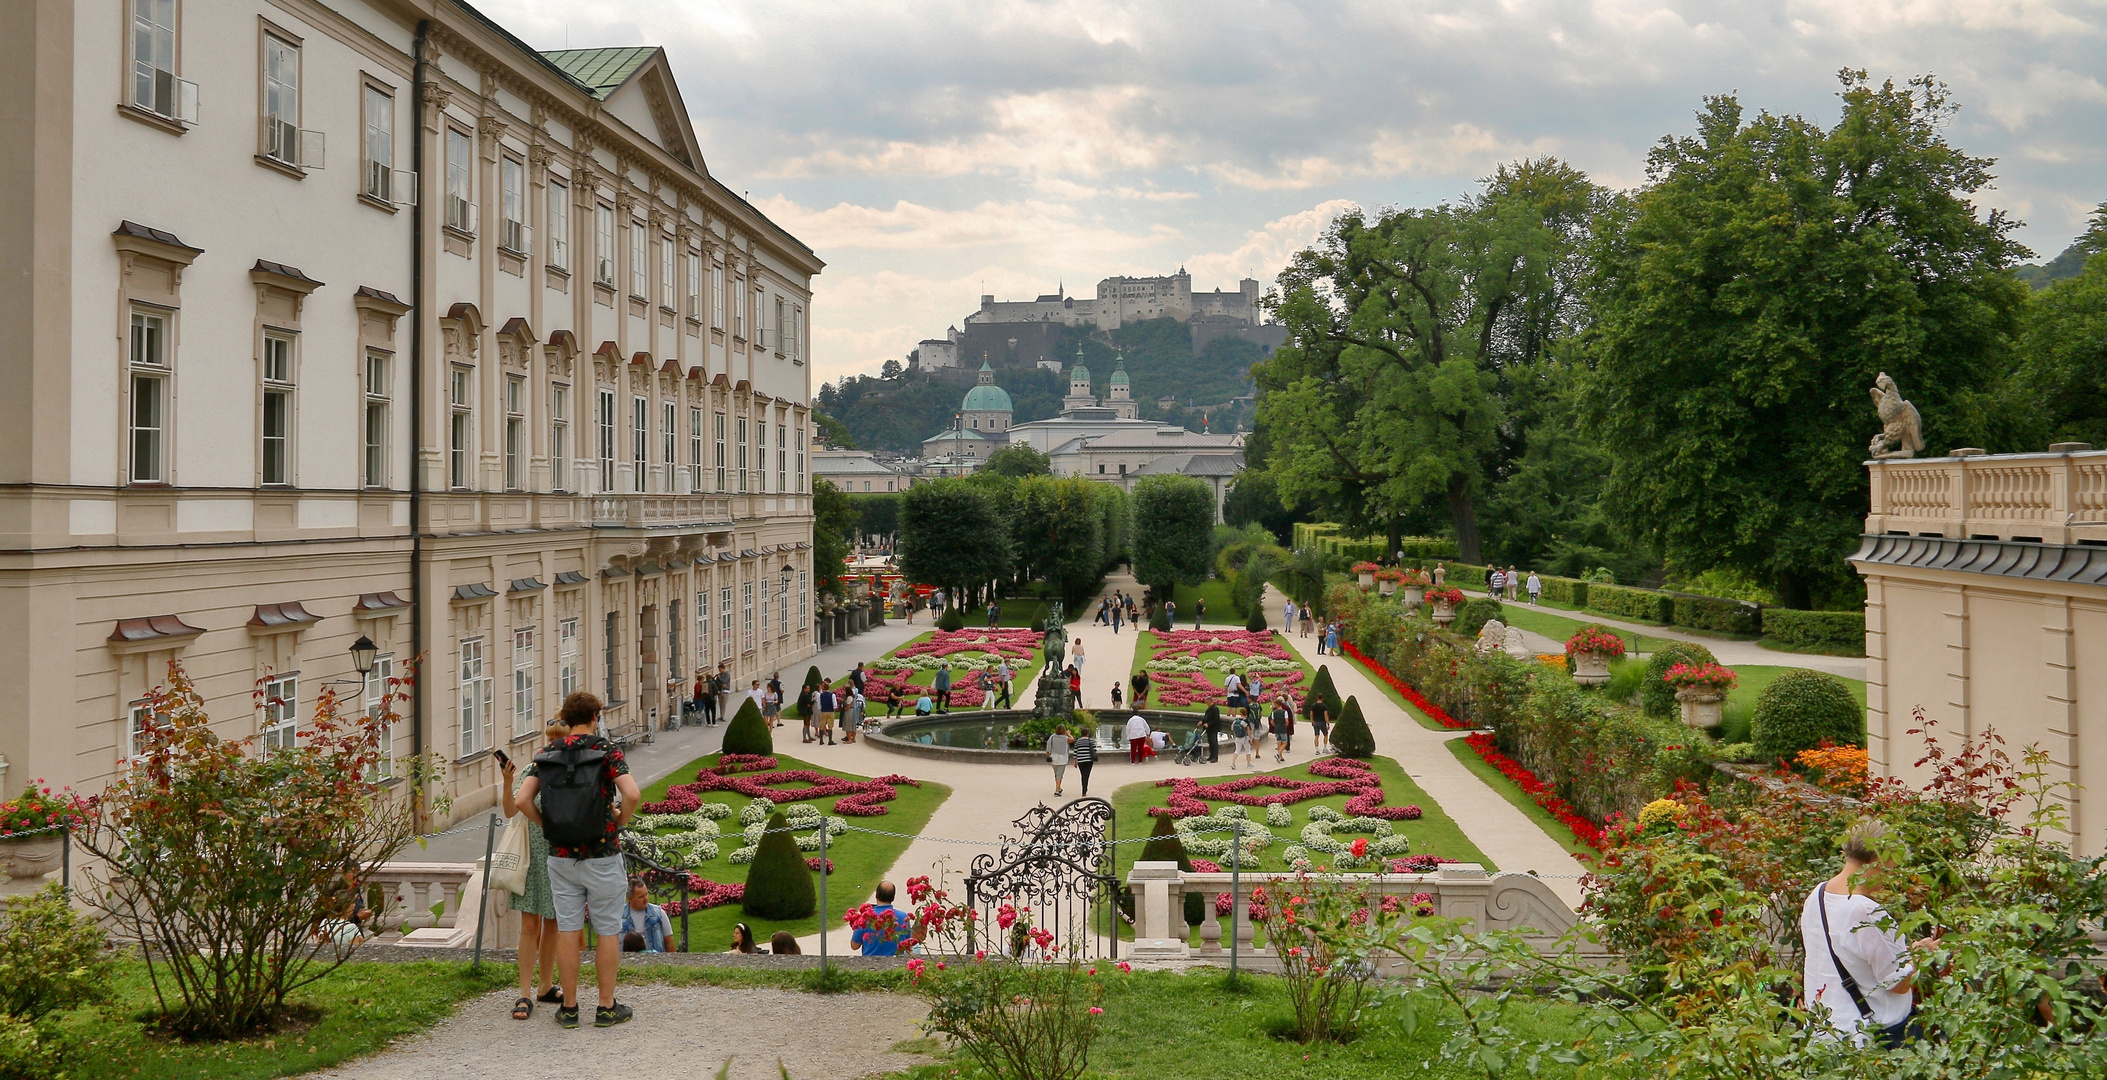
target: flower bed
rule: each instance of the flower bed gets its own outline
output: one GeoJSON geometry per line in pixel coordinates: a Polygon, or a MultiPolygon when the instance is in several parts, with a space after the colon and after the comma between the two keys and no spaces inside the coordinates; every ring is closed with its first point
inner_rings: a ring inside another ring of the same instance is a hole
{"type": "Polygon", "coordinates": [[[1335,778],[1328,782],[1304,781],[1281,777],[1253,775],[1204,786],[1190,776],[1159,780],[1155,786],[1172,788],[1165,807],[1151,807],[1147,814],[1181,819],[1210,813],[1203,800],[1253,807],[1294,804],[1311,799],[1340,795],[1352,795],[1345,807],[1346,816],[1408,821],[1420,818],[1423,812],[1419,806],[1384,807],[1381,783],[1369,765],[1354,759],[1328,756],[1309,765],[1311,774],[1335,778]],[[1268,795],[1249,795],[1243,793],[1259,786],[1280,789],[1268,795]]]}
{"type": "MultiPolygon", "coordinates": [[[[927,638],[902,647],[865,668],[867,700],[874,702],[903,697],[910,699],[923,695],[940,666],[949,662],[954,678],[949,700],[952,707],[969,709],[983,706],[986,696],[976,684],[979,671],[991,669],[1002,659],[1010,662],[1014,684],[1028,681],[1037,673],[1040,632],[1026,628],[968,628],[955,631],[935,631],[927,638]]],[[[834,682],[838,690],[850,685],[845,675],[834,682]]]]}
{"type": "Polygon", "coordinates": [[[1309,673],[1307,667],[1282,644],[1274,632],[1208,628],[1200,630],[1151,631],[1149,658],[1139,666],[1151,675],[1153,700],[1162,707],[1202,709],[1229,703],[1226,688],[1215,680],[1233,672],[1260,677],[1262,689],[1256,698],[1262,705],[1284,697],[1298,713],[1303,710],[1309,673]]]}
{"type": "Polygon", "coordinates": [[[685,814],[699,812],[705,794],[723,791],[778,804],[825,798],[838,798],[833,812],[846,816],[867,817],[884,815],[888,809],[881,804],[897,797],[897,785],[921,786],[919,781],[896,773],[864,781],[849,781],[812,770],[777,770],[775,757],[726,754],[716,766],[700,768],[695,781],[669,788],[666,799],[639,807],[643,814],[685,814]],[[788,784],[809,784],[795,788],[779,786],[788,784]]]}
{"type": "Polygon", "coordinates": [[[1466,737],[1465,742],[1470,748],[1533,798],[1540,806],[1567,826],[1576,838],[1592,847],[1600,848],[1604,829],[1581,814],[1527,768],[1497,749],[1492,735],[1481,732],[1466,737]]]}
{"type": "Polygon", "coordinates": [[[1693,692],[1722,694],[1736,686],[1737,676],[1735,672],[1714,662],[1695,665],[1677,663],[1670,667],[1663,677],[1664,681],[1680,690],[1688,690],[1693,692]]]}
{"type": "Polygon", "coordinates": [[[1430,701],[1384,666],[1365,655],[1351,643],[1341,643],[1341,650],[1394,690],[1425,715],[1445,728],[1454,729],[1466,729],[1471,726],[1458,720],[1430,701]]]}

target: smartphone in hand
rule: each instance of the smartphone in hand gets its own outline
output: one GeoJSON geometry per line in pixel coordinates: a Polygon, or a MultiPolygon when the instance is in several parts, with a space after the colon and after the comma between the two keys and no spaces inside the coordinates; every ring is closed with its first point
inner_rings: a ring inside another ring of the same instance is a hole
{"type": "Polygon", "coordinates": [[[494,750],[492,754],[502,770],[508,770],[512,768],[512,764],[507,754],[501,750],[494,750]]]}

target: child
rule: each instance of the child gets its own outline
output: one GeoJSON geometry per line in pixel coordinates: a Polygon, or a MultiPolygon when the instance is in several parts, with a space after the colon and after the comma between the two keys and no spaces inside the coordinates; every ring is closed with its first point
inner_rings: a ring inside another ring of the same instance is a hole
{"type": "Polygon", "coordinates": [[[1111,703],[1113,710],[1117,711],[1123,706],[1123,688],[1120,682],[1116,680],[1111,689],[1111,703]]]}

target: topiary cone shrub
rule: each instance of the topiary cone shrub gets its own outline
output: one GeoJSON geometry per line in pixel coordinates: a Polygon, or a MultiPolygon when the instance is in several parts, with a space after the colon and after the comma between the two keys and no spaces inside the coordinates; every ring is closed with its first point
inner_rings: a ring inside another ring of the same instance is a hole
{"type": "MultiPolygon", "coordinates": [[[[1170,817],[1157,816],[1149,838],[1145,843],[1137,861],[1164,862],[1175,862],[1183,872],[1191,873],[1194,869],[1189,857],[1174,829],[1170,817]]],[[[1183,894],[1183,915],[1187,926],[1197,926],[1204,921],[1206,898],[1198,891],[1188,891],[1183,894]]]]}
{"type": "MultiPolygon", "coordinates": [[[[804,691],[810,691],[809,694],[801,692],[798,697],[799,702],[813,701],[813,714],[817,713],[816,698],[817,691],[825,685],[825,679],[816,665],[811,665],[808,670],[801,685],[804,691]]],[[[793,704],[785,709],[786,713],[795,714],[801,719],[807,718],[804,709],[798,705],[793,704]]]]}
{"type": "Polygon", "coordinates": [[[1816,748],[1825,740],[1835,745],[1863,747],[1866,743],[1865,714],[1845,682],[1834,675],[1805,669],[1786,671],[1766,687],[1759,698],[1751,722],[1751,738],[1759,761],[1792,761],[1800,751],[1816,748]]]}
{"type": "Polygon", "coordinates": [[[728,754],[768,755],[773,753],[772,732],[752,698],[746,697],[726,730],[722,745],[722,752],[728,754]]]}
{"type": "Polygon", "coordinates": [[[1150,628],[1157,631],[1168,631],[1172,629],[1171,615],[1166,608],[1158,605],[1151,617],[1150,628]]]}
{"type": "Polygon", "coordinates": [[[1345,757],[1364,759],[1374,755],[1375,743],[1356,698],[1350,697],[1345,701],[1331,734],[1331,744],[1336,753],[1345,757]]]}
{"type": "Polygon", "coordinates": [[[747,877],[742,910],[749,917],[781,922],[809,917],[816,911],[816,897],[812,874],[782,814],[777,813],[770,816],[747,877]]]}
{"type": "Polygon", "coordinates": [[[1263,605],[1263,603],[1253,605],[1245,626],[1246,630],[1252,632],[1262,632],[1267,630],[1268,626],[1263,605]]]}
{"type": "Polygon", "coordinates": [[[1308,698],[1321,698],[1326,704],[1328,716],[1336,719],[1340,716],[1342,704],[1328,671],[1328,666],[1320,665],[1309,689],[1308,698]]]}
{"type": "Polygon", "coordinates": [[[1674,687],[1663,680],[1667,671],[1677,663],[1687,664],[1693,667],[1716,662],[1714,655],[1702,644],[1683,642],[1673,642],[1650,654],[1645,667],[1645,677],[1640,688],[1641,708],[1646,715],[1660,717],[1675,715],[1678,710],[1674,687]]]}
{"type": "Polygon", "coordinates": [[[944,631],[957,631],[963,629],[965,624],[964,617],[958,606],[955,604],[947,608],[937,622],[937,629],[944,631]]]}

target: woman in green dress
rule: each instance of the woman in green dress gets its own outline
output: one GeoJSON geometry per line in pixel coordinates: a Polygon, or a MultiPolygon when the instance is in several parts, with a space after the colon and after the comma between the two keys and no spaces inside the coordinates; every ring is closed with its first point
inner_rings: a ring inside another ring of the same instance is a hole
{"type": "MultiPolygon", "coordinates": [[[[512,1010],[513,1019],[524,1020],[531,1018],[535,1001],[561,1004],[561,990],[555,987],[556,914],[548,872],[549,847],[541,827],[530,819],[526,822],[529,830],[530,861],[524,892],[512,894],[511,909],[519,913],[521,922],[518,949],[518,975],[520,995],[512,1010]]],[[[502,808],[507,819],[518,815],[516,765],[508,759],[503,763],[502,808]]],[[[551,742],[568,734],[568,727],[551,722],[544,730],[545,739],[551,742]]]]}

